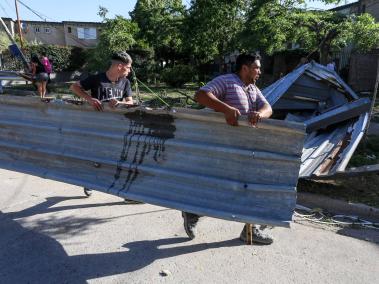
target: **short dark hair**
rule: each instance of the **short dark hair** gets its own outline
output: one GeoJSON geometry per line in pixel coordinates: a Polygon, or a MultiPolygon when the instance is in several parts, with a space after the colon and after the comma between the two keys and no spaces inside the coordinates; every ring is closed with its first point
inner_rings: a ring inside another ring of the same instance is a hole
{"type": "Polygon", "coordinates": [[[112,61],[119,61],[126,64],[132,63],[132,59],[130,55],[124,51],[119,51],[121,52],[117,52],[113,53],[112,57],[111,58],[112,61]]]}
{"type": "Polygon", "coordinates": [[[250,54],[243,53],[239,55],[238,56],[236,60],[236,71],[239,72],[242,68],[243,65],[247,65],[249,66],[255,62],[256,60],[260,60],[261,58],[261,57],[257,52],[250,54]]]}
{"type": "Polygon", "coordinates": [[[40,62],[39,58],[37,54],[32,54],[31,57],[31,62],[36,63],[40,63],[40,62]]]}

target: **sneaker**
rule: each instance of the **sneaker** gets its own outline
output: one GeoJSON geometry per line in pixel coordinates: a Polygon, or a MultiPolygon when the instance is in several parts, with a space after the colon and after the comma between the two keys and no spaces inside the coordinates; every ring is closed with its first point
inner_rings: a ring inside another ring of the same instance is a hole
{"type": "Polygon", "coordinates": [[[125,198],[124,197],[124,201],[126,204],[133,205],[140,204],[144,204],[144,202],[137,201],[125,198]]]}
{"type": "MultiPolygon", "coordinates": [[[[264,233],[263,230],[259,229],[258,226],[254,226],[253,228],[253,232],[252,241],[255,243],[264,245],[268,245],[272,243],[273,243],[273,239],[268,233],[264,233]]],[[[240,235],[240,240],[244,242],[246,242],[246,225],[245,225],[240,235]]]]}
{"type": "Polygon", "coordinates": [[[83,188],[84,192],[84,194],[88,197],[92,195],[92,190],[87,188],[83,188]]]}
{"type": "Polygon", "coordinates": [[[200,216],[198,216],[198,215],[186,212],[182,212],[182,216],[184,219],[184,228],[188,236],[191,240],[195,238],[196,234],[196,228],[195,228],[200,216]]]}

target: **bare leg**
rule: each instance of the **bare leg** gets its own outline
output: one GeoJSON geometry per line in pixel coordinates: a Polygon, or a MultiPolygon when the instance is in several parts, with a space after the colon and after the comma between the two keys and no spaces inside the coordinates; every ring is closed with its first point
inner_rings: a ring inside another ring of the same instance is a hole
{"type": "Polygon", "coordinates": [[[47,83],[48,82],[44,81],[42,83],[41,81],[42,89],[42,98],[44,98],[46,93],[46,87],[47,83]]]}
{"type": "Polygon", "coordinates": [[[38,93],[39,94],[41,99],[43,98],[42,82],[36,82],[38,93]]]}

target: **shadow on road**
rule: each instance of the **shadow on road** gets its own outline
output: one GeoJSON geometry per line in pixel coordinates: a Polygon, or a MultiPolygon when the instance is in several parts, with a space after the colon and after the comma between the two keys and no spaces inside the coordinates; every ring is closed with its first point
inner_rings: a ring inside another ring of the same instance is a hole
{"type": "Polygon", "coordinates": [[[188,238],[172,238],[132,242],[124,245],[127,251],[97,254],[68,255],[61,244],[53,238],[33,230],[25,229],[18,223],[0,212],[0,231],[5,233],[0,234],[0,283],[85,283],[89,279],[125,273],[139,270],[159,259],[163,259],[214,248],[244,245],[238,239],[211,243],[193,244],[175,246],[175,245],[187,242],[188,238]],[[174,245],[174,247],[159,248],[168,245],[174,245]]]}
{"type": "MultiPolygon", "coordinates": [[[[172,238],[131,242],[124,245],[125,250],[117,252],[96,254],[68,255],[61,244],[53,238],[41,232],[46,231],[55,234],[64,234],[68,236],[84,232],[89,226],[107,221],[110,219],[80,218],[67,217],[47,220],[38,220],[34,229],[26,229],[14,219],[21,218],[43,213],[58,211],[59,207],[49,208],[62,201],[70,199],[79,199],[83,197],[52,197],[42,203],[18,212],[4,213],[0,212],[0,266],[0,283],[85,283],[89,279],[125,273],[139,270],[158,260],[215,248],[239,246],[244,244],[237,239],[211,243],[193,244],[187,244],[188,238],[172,238]]],[[[115,203],[106,204],[67,206],[71,209],[86,207],[103,206],[115,204],[115,203]]],[[[136,213],[139,214],[147,214],[148,212],[136,213]]]]}
{"type": "Polygon", "coordinates": [[[346,227],[348,228],[343,228],[337,231],[338,234],[358,239],[375,243],[379,246],[379,230],[377,229],[362,229],[350,228],[346,227]]]}
{"type": "Polygon", "coordinates": [[[122,202],[112,202],[108,203],[90,204],[82,204],[66,206],[54,206],[57,204],[64,201],[69,200],[73,200],[88,199],[88,197],[81,196],[77,196],[71,197],[63,196],[65,197],[47,197],[45,201],[33,206],[18,212],[7,213],[7,216],[13,219],[27,217],[39,214],[49,213],[62,211],[67,210],[71,210],[83,208],[87,208],[100,207],[116,205],[122,205],[126,203],[122,202]]]}

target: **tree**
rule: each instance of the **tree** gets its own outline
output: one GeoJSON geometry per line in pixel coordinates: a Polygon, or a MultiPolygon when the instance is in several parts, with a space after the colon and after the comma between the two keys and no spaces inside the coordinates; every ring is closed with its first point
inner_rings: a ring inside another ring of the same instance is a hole
{"type": "Polygon", "coordinates": [[[357,49],[363,51],[367,51],[374,47],[378,47],[379,43],[379,23],[376,23],[374,18],[368,14],[363,14],[358,16],[356,21],[352,29],[352,37],[357,49]]]}
{"type": "Polygon", "coordinates": [[[134,48],[138,45],[143,45],[143,43],[137,41],[136,36],[139,30],[137,24],[132,22],[132,21],[121,16],[117,16],[113,19],[109,19],[104,17],[104,27],[103,27],[99,37],[99,42],[96,48],[92,51],[92,55],[90,56],[89,67],[90,70],[102,70],[106,68],[109,61],[110,55],[114,52],[122,50],[128,50],[134,48]]]}
{"type": "Polygon", "coordinates": [[[238,45],[236,38],[238,32],[242,27],[244,20],[245,7],[249,1],[243,0],[192,0],[190,8],[184,24],[185,30],[185,40],[188,50],[196,59],[200,63],[205,63],[217,57],[221,57],[229,51],[234,50],[238,45]]]}
{"type": "Polygon", "coordinates": [[[102,6],[99,6],[99,10],[97,14],[99,16],[104,20],[102,21],[106,20],[106,16],[109,11],[106,7],[102,6]]]}
{"type": "Polygon", "coordinates": [[[182,49],[182,37],[181,28],[183,21],[185,8],[184,7],[181,0],[138,0],[133,11],[130,14],[132,21],[138,25],[139,31],[137,35],[137,38],[145,42],[154,50],[155,56],[158,61],[174,62],[176,58],[180,56],[182,49]]]}
{"type": "Polygon", "coordinates": [[[11,42],[8,36],[5,32],[0,31],[0,53],[4,51],[5,50],[7,50],[9,45],[11,44],[11,42]]]}
{"type": "MultiPolygon", "coordinates": [[[[364,14],[357,17],[353,16],[348,16],[329,11],[308,11],[299,7],[297,4],[305,1],[253,1],[247,14],[247,18],[244,29],[240,35],[244,48],[253,47],[262,50],[270,54],[274,52],[283,50],[287,48],[287,44],[292,42],[298,43],[310,53],[318,52],[320,56],[320,62],[323,64],[327,63],[328,55],[332,52],[338,51],[349,43],[354,43],[356,47],[362,50],[370,49],[379,44],[379,26],[370,15],[364,14]]],[[[324,2],[334,2],[332,0],[324,2]]]]}

